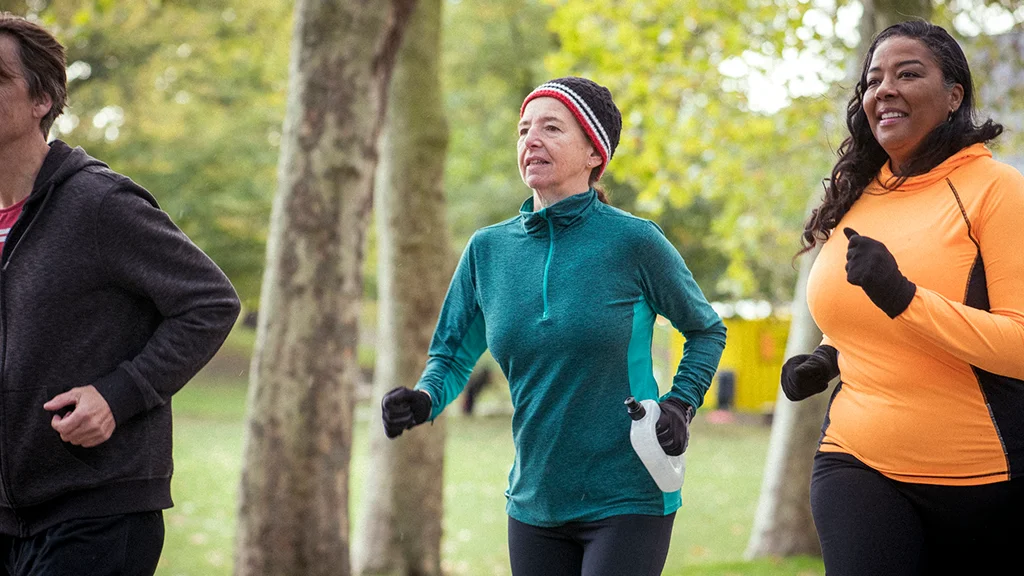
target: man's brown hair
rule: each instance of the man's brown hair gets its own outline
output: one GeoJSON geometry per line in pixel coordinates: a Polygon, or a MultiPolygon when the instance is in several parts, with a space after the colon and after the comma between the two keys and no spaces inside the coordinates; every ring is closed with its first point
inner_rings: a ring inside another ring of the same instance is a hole
{"type": "MultiPolygon", "coordinates": [[[[50,97],[52,104],[50,111],[40,120],[40,128],[45,138],[56,118],[63,112],[67,98],[66,58],[64,47],[44,28],[21,17],[7,12],[0,12],[0,36],[5,35],[12,38],[18,47],[18,55],[20,59],[21,73],[27,83],[29,95],[37,99],[46,95],[50,97]]],[[[11,72],[0,67],[0,76],[9,76],[11,72]]],[[[3,63],[8,67],[14,63],[3,63]]]]}

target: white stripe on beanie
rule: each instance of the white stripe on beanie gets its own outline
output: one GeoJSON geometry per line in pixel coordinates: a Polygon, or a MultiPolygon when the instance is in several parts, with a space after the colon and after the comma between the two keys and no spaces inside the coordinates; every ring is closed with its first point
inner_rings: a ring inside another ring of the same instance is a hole
{"type": "Polygon", "coordinates": [[[569,88],[561,84],[553,82],[548,82],[540,86],[531,93],[526,99],[527,102],[533,98],[536,93],[549,90],[560,94],[564,96],[580,110],[582,116],[598,139],[597,144],[603,148],[605,163],[611,158],[611,149],[607,134],[599,121],[584,99],[569,88]]]}

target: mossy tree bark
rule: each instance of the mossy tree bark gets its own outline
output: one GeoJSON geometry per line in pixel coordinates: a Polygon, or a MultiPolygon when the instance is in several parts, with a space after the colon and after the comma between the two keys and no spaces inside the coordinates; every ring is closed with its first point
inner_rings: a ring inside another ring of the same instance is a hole
{"type": "Polygon", "coordinates": [[[353,389],[358,376],[357,349],[364,238],[370,218],[378,142],[385,113],[389,83],[401,37],[416,0],[297,0],[289,78],[289,92],[278,173],[278,189],[272,213],[256,345],[252,366],[238,515],[235,573],[239,575],[346,575],[350,573],[349,547],[348,478],[353,418],[353,389]]]}
{"type": "Polygon", "coordinates": [[[355,573],[362,575],[440,576],[443,499],[443,463],[445,432],[443,419],[409,430],[393,441],[383,435],[380,423],[380,398],[394,386],[413,386],[424,367],[434,326],[452,273],[452,260],[446,222],[443,177],[448,136],[440,83],[441,0],[419,0],[399,54],[392,84],[375,211],[378,247],[378,338],[373,398],[374,415],[370,424],[370,460],[365,495],[354,552],[355,573]]]}

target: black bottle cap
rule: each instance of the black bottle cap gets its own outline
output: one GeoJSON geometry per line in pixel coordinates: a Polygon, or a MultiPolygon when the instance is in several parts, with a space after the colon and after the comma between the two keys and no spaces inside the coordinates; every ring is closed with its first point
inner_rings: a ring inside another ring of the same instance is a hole
{"type": "Polygon", "coordinates": [[[646,414],[646,410],[640,403],[636,401],[634,397],[630,396],[624,401],[627,408],[627,412],[633,421],[641,420],[646,414]]]}

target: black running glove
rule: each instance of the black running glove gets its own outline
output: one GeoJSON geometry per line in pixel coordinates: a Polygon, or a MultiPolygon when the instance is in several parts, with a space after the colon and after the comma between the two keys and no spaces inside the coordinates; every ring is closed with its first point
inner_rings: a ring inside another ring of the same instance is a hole
{"type": "Polygon", "coordinates": [[[826,345],[820,345],[810,354],[802,354],[794,356],[786,361],[782,368],[781,383],[784,392],[787,398],[792,401],[799,401],[823,391],[827,388],[829,382],[839,374],[837,358],[838,352],[834,347],[826,345]]]}
{"type": "Polygon", "coordinates": [[[406,430],[425,422],[430,415],[432,404],[430,396],[423,391],[413,390],[403,387],[398,387],[385,394],[382,400],[382,417],[385,434],[389,438],[396,438],[406,430]]]}
{"type": "Polygon", "coordinates": [[[846,265],[847,281],[851,284],[861,287],[874,304],[891,318],[899,316],[910,304],[916,292],[916,285],[908,280],[899,270],[896,260],[883,243],[868,237],[862,236],[852,229],[847,227],[842,230],[849,240],[846,265]]]}
{"type": "Polygon", "coordinates": [[[659,403],[661,413],[655,427],[659,443],[668,456],[677,456],[685,452],[688,445],[689,433],[689,426],[694,414],[694,410],[691,406],[676,398],[669,398],[659,403]]]}

